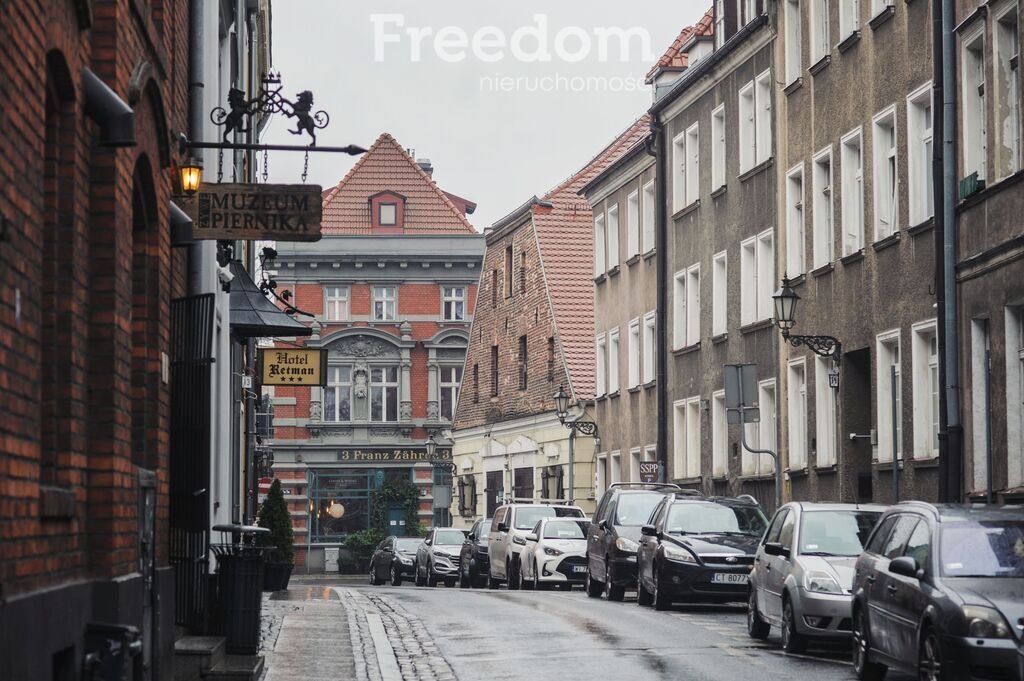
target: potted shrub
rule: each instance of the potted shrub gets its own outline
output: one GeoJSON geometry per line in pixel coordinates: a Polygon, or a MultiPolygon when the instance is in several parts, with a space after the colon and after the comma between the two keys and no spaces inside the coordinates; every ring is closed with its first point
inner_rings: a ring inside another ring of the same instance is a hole
{"type": "Polygon", "coordinates": [[[291,517],[287,507],[279,480],[275,479],[260,510],[258,524],[271,532],[259,536],[259,544],[269,548],[265,558],[263,591],[275,591],[287,589],[294,563],[294,541],[291,517]]]}
{"type": "Polygon", "coordinates": [[[376,528],[368,528],[350,534],[345,540],[343,546],[346,550],[353,565],[349,569],[354,567],[357,575],[368,571],[370,560],[377,546],[385,537],[384,532],[376,528]]]}

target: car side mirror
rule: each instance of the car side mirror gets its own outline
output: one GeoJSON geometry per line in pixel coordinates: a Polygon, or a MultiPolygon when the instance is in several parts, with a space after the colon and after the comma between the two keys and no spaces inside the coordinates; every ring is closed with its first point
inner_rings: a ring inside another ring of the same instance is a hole
{"type": "Polygon", "coordinates": [[[476,536],[472,533],[467,536],[467,541],[472,542],[473,542],[476,540],[476,536]]]}
{"type": "Polygon", "coordinates": [[[923,573],[916,559],[910,556],[900,556],[890,561],[889,567],[889,571],[895,574],[918,580],[923,577],[923,573]]]}
{"type": "Polygon", "coordinates": [[[641,529],[641,534],[644,536],[648,536],[655,537],[658,535],[658,531],[654,525],[644,525],[641,529]]]}
{"type": "Polygon", "coordinates": [[[526,541],[531,542],[537,542],[538,538],[537,534],[533,533],[531,533],[526,536],[526,541]]]}
{"type": "Polygon", "coordinates": [[[606,519],[602,519],[598,524],[599,528],[604,531],[608,531],[608,523],[606,519]]]}
{"type": "Polygon", "coordinates": [[[778,542],[766,542],[764,545],[764,550],[766,554],[774,556],[781,556],[787,558],[790,556],[790,550],[778,542]]]}
{"type": "Polygon", "coordinates": [[[430,546],[432,543],[431,539],[427,538],[429,539],[425,539],[423,543],[428,546],[430,546]]]}
{"type": "Polygon", "coordinates": [[[500,532],[508,532],[510,526],[506,523],[499,523],[496,529],[500,532]]]}

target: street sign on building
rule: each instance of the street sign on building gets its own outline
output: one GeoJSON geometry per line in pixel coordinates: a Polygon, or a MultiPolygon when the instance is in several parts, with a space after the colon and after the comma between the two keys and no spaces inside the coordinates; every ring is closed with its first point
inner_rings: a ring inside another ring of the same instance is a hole
{"type": "Polygon", "coordinates": [[[731,425],[743,423],[758,423],[761,419],[758,405],[759,393],[757,365],[753,364],[728,364],[723,366],[723,373],[725,392],[725,404],[727,412],[727,423],[731,425]]]}
{"type": "Polygon", "coordinates": [[[313,386],[326,386],[327,372],[327,349],[258,348],[260,383],[264,385],[313,386]]]}
{"type": "Polygon", "coordinates": [[[193,221],[193,238],[199,240],[268,240],[286,242],[312,242],[321,240],[322,200],[322,188],[317,185],[278,185],[264,184],[204,183],[193,197],[176,199],[193,221]]]}
{"type": "Polygon", "coordinates": [[[658,481],[659,473],[659,462],[640,462],[639,465],[640,481],[646,483],[654,483],[658,481]]]}

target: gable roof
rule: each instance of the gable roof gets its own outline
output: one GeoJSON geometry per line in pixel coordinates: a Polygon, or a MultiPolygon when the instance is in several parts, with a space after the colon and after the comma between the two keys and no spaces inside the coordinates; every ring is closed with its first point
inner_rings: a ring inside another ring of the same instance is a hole
{"type": "Polygon", "coordinates": [[[338,185],[323,192],[323,234],[372,234],[372,222],[369,203],[370,197],[387,190],[406,197],[404,228],[405,233],[477,233],[462,211],[389,133],[383,133],[351,169],[338,185]]]}
{"type": "Polygon", "coordinates": [[[532,219],[559,346],[569,379],[570,396],[573,400],[594,398],[595,389],[594,360],[594,304],[593,215],[589,202],[577,194],[581,189],[623,156],[644,143],[649,131],[650,117],[645,114],[577,172],[530,205],[532,219]]]}
{"type": "Polygon", "coordinates": [[[680,33],[655,65],[651,68],[646,77],[646,82],[651,83],[658,74],[666,71],[673,72],[680,72],[688,68],[688,53],[682,50],[693,37],[710,37],[714,35],[714,10],[712,6],[694,26],[684,27],[680,33]]]}

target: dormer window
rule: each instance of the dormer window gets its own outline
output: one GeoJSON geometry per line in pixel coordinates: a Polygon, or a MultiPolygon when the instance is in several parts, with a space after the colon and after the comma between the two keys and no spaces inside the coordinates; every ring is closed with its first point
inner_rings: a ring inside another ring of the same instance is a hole
{"type": "Polygon", "coordinates": [[[393,191],[384,191],[373,195],[369,199],[370,215],[373,229],[385,233],[400,233],[404,230],[405,224],[406,197],[393,191]]]}
{"type": "Polygon", "coordinates": [[[381,203],[379,206],[379,224],[382,226],[395,226],[397,223],[397,205],[393,203],[381,203]]]}

